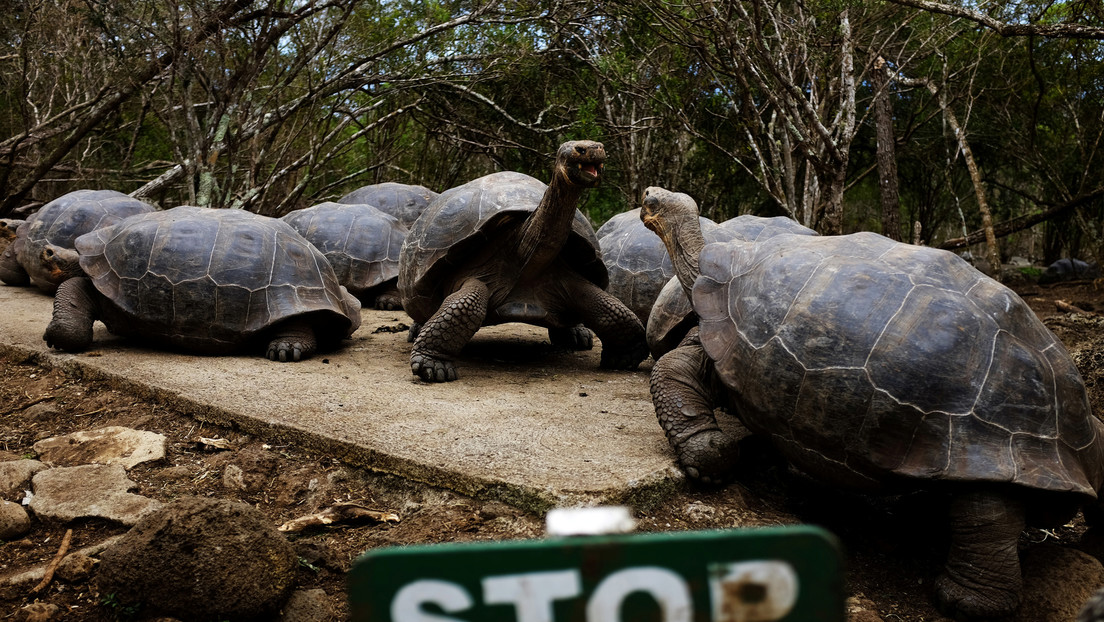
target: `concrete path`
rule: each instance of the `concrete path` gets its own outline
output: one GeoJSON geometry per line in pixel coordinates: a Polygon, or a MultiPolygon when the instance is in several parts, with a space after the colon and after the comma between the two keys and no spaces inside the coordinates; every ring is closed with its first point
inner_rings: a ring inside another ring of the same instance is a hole
{"type": "Polygon", "coordinates": [[[48,350],[41,336],[51,316],[52,299],[32,288],[0,286],[0,351],[27,357],[40,364],[64,368],[182,408],[200,420],[229,425],[275,442],[300,444],[356,465],[476,496],[497,499],[539,512],[557,506],[605,502],[647,506],[683,481],[654,415],[648,391],[649,359],[634,373],[599,370],[600,343],[590,352],[570,353],[551,349],[544,330],[516,324],[481,329],[458,363],[461,379],[447,384],[424,384],[409,373],[407,331],[387,332],[411,321],[403,312],[364,310],[362,327],[342,349],[298,363],[275,364],[259,356],[204,357],[150,350],[113,337],[98,323],[93,350],[75,355],[48,350]]]}

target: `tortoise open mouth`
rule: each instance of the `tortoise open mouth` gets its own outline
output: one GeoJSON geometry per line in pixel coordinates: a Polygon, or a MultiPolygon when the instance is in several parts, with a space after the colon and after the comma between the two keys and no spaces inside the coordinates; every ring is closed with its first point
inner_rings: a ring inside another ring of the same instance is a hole
{"type": "Polygon", "coordinates": [[[575,165],[577,170],[581,174],[581,178],[586,181],[593,183],[599,180],[604,168],[604,163],[585,162],[581,162],[575,165]]]}

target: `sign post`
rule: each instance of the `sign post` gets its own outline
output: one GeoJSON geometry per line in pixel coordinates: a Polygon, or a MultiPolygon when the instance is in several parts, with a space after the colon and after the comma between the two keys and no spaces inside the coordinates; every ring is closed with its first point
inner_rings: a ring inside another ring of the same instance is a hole
{"type": "Polygon", "coordinates": [[[842,557],[836,540],[825,531],[808,525],[778,528],[638,534],[481,543],[459,543],[373,550],[358,558],[349,576],[349,593],[353,620],[357,622],[730,622],[844,622],[842,557]]]}

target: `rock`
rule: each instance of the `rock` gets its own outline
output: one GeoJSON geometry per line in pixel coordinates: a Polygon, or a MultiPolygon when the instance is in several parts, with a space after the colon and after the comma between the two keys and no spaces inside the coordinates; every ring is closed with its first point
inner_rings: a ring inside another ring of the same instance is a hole
{"type": "Polygon", "coordinates": [[[99,593],[114,594],[120,603],[140,606],[144,614],[172,616],[190,620],[225,619],[241,620],[272,619],[294,586],[297,559],[292,545],[268,523],[262,513],[248,505],[223,499],[184,496],[145,517],[113,546],[102,554],[95,580],[99,593]]]}
{"type": "Polygon", "coordinates": [[[36,602],[21,608],[15,618],[16,620],[22,622],[48,622],[59,618],[59,609],[55,604],[40,602],[36,602]]]}
{"type": "Polygon", "coordinates": [[[86,464],[119,464],[128,470],[140,463],[164,459],[166,450],[167,440],[164,435],[120,426],[113,426],[86,431],[81,431],[36,442],[33,447],[43,462],[55,466],[74,466],[86,464]]]}
{"type": "Polygon", "coordinates": [[[0,500],[0,541],[6,541],[23,536],[31,530],[31,519],[21,504],[5,500],[0,500]]]}
{"type": "Polygon", "coordinates": [[[243,471],[238,465],[230,464],[223,469],[222,482],[223,486],[231,490],[238,491],[245,491],[247,487],[245,480],[243,471]]]}
{"type": "Polygon", "coordinates": [[[1098,560],[1084,552],[1062,546],[1042,544],[1028,549],[1022,560],[1024,579],[1023,601],[1017,619],[1026,622],[1066,622],[1076,619],[1078,613],[1097,587],[1104,584],[1104,568],[1098,560]]]}
{"type": "Polygon", "coordinates": [[[296,590],[284,605],[279,618],[280,622],[328,622],[334,618],[334,611],[328,595],[323,589],[296,590]]]}
{"type": "Polygon", "coordinates": [[[16,460],[0,462],[0,499],[5,499],[11,501],[21,501],[26,490],[30,488],[31,477],[38,472],[49,468],[47,465],[37,460],[16,460]]]}
{"type": "Polygon", "coordinates": [[[85,581],[90,577],[98,561],[90,555],[79,551],[65,556],[58,566],[55,572],[55,576],[65,581],[72,583],[77,583],[85,581]]]}
{"type": "Polygon", "coordinates": [[[162,505],[158,501],[127,492],[137,485],[127,477],[125,468],[120,465],[86,465],[82,466],[54,468],[37,473],[32,480],[34,495],[29,507],[40,519],[62,523],[82,518],[102,518],[128,525],[135,525],[141,517],[162,505]]]}
{"type": "Polygon", "coordinates": [[[29,420],[44,419],[48,419],[56,416],[61,412],[59,408],[52,403],[42,402],[27,407],[21,413],[23,417],[29,420]]]}
{"type": "Polygon", "coordinates": [[[1076,619],[1076,622],[1104,622],[1104,588],[1099,588],[1093,594],[1084,604],[1076,619]]]}

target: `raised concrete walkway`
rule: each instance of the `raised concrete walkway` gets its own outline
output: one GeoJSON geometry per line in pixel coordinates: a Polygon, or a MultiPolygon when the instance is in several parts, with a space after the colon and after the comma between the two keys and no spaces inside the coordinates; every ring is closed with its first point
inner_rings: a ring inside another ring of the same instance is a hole
{"type": "Polygon", "coordinates": [[[497,499],[539,512],[557,506],[599,503],[650,504],[675,488],[683,480],[654,415],[648,391],[649,359],[634,372],[599,370],[600,343],[591,352],[562,352],[549,347],[545,330],[516,324],[481,329],[458,363],[461,379],[448,384],[424,384],[409,373],[407,331],[387,332],[411,321],[403,312],[364,310],[362,326],[341,349],[298,363],[273,363],[260,356],[203,357],[145,349],[112,336],[98,323],[93,350],[75,355],[48,350],[41,337],[52,313],[52,299],[34,289],[0,285],[0,351],[91,378],[106,380],[126,390],[180,407],[198,419],[231,426],[275,442],[300,444],[355,465],[476,496],[497,499]]]}

